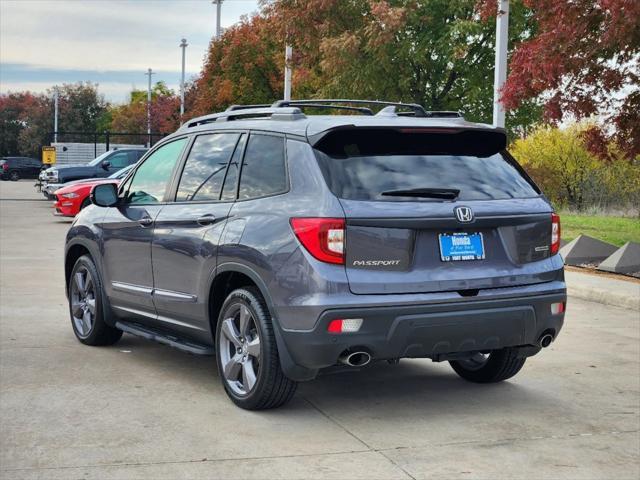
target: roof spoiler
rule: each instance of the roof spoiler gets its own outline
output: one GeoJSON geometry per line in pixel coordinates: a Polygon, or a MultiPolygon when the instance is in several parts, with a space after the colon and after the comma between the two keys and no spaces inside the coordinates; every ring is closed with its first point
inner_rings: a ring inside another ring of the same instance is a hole
{"type": "Polygon", "coordinates": [[[432,127],[414,126],[403,127],[389,126],[360,127],[353,125],[346,125],[326,130],[308,137],[309,143],[315,148],[331,156],[372,155],[405,155],[409,154],[428,155],[465,155],[487,157],[506,149],[507,143],[506,131],[500,128],[461,126],[432,127]]]}

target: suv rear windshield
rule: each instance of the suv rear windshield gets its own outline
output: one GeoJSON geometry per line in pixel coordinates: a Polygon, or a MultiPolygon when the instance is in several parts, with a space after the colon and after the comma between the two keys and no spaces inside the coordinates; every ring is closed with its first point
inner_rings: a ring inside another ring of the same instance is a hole
{"type": "Polygon", "coordinates": [[[402,195],[403,191],[454,191],[458,200],[483,200],[524,198],[538,196],[540,192],[512,158],[502,150],[503,145],[489,134],[484,139],[481,132],[461,136],[436,133],[407,133],[377,131],[374,138],[364,132],[347,136],[340,132],[342,139],[334,138],[315,147],[316,156],[326,181],[333,193],[340,198],[354,200],[405,201],[438,201],[438,199],[419,195],[402,195]]]}

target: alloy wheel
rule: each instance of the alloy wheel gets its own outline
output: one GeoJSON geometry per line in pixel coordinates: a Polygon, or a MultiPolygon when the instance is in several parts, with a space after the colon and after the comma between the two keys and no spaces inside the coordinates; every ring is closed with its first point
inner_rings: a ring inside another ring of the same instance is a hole
{"type": "Polygon", "coordinates": [[[225,381],[231,390],[236,394],[242,396],[249,394],[256,384],[260,368],[260,361],[261,351],[260,336],[255,319],[246,305],[238,303],[231,306],[227,312],[222,324],[218,343],[220,360],[225,381]]]}
{"type": "Polygon", "coordinates": [[[88,337],[92,330],[96,316],[96,304],[95,283],[90,272],[86,267],[82,266],[75,273],[72,280],[70,298],[71,296],[71,313],[75,329],[78,335],[82,338],[88,337]]]}

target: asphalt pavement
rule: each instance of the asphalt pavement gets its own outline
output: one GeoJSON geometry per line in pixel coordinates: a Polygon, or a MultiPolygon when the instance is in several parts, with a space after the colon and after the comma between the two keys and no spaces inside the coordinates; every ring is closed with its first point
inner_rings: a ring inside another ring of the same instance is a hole
{"type": "MultiPolygon", "coordinates": [[[[376,364],[363,370],[325,375],[312,382],[301,384],[291,404],[276,411],[248,412],[235,407],[227,398],[218,379],[213,358],[191,356],[126,334],[114,347],[94,348],[81,345],[72,334],[64,292],[63,243],[70,221],[52,217],[52,205],[35,192],[31,182],[0,182],[0,478],[353,478],[375,479],[462,478],[599,478],[636,479],[640,477],[640,311],[569,297],[565,327],[554,345],[529,360],[517,377],[498,385],[475,385],[459,379],[448,365],[424,360],[402,360],[398,365],[376,364]]],[[[580,282],[580,274],[572,274],[570,282],[580,282]]],[[[609,288],[605,279],[593,288],[609,288]]]]}

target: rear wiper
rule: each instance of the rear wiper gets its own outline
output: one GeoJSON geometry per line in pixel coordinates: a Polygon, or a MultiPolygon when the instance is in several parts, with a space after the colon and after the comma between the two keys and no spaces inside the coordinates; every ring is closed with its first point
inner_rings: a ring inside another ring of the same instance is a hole
{"type": "Polygon", "coordinates": [[[455,200],[458,196],[461,190],[455,189],[427,188],[417,188],[415,189],[397,190],[385,191],[380,194],[383,196],[418,197],[451,200],[455,200]]]}

